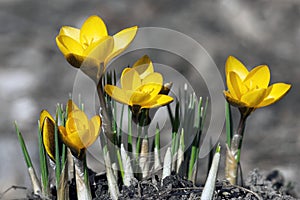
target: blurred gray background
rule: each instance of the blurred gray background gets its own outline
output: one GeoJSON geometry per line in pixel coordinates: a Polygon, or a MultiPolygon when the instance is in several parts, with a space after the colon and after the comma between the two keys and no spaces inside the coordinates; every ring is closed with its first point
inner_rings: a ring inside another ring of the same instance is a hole
{"type": "MultiPolygon", "coordinates": [[[[113,34],[126,27],[137,25],[141,27],[166,27],[183,33],[200,42],[215,62],[224,77],[224,63],[229,55],[233,55],[243,61],[249,68],[261,64],[266,64],[271,68],[272,82],[286,82],[292,84],[292,88],[288,95],[280,101],[271,106],[257,110],[248,120],[242,155],[242,163],[245,174],[257,167],[263,170],[280,169],[283,173],[287,181],[295,182],[295,186],[300,189],[300,178],[300,126],[298,122],[300,107],[299,103],[300,67],[300,2],[296,0],[248,1],[223,0],[205,1],[194,0],[138,1],[125,0],[121,1],[86,0],[48,0],[44,1],[30,0],[0,0],[0,7],[0,100],[1,104],[0,119],[0,192],[13,185],[31,187],[25,164],[12,122],[16,120],[28,146],[34,164],[38,167],[37,130],[36,126],[40,110],[45,109],[53,112],[57,102],[66,102],[68,95],[72,90],[74,79],[77,71],[68,64],[56,46],[55,39],[61,26],[68,25],[79,27],[86,18],[91,15],[99,15],[106,22],[109,32],[113,34]]],[[[21,195],[17,191],[11,198],[17,198],[21,195]]],[[[221,140],[223,141],[226,135],[222,134],[221,140]]]]}

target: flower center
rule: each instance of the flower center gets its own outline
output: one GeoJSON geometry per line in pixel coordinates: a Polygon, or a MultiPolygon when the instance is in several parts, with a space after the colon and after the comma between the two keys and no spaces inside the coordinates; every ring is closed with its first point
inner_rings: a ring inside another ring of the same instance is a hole
{"type": "Polygon", "coordinates": [[[83,38],[84,38],[83,47],[85,49],[89,47],[94,41],[94,38],[88,38],[88,37],[84,35],[83,38]]]}

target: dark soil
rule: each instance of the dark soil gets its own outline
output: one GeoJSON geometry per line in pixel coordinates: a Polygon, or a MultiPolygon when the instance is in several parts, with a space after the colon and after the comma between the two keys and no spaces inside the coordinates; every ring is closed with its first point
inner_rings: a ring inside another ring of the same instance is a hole
{"type": "MultiPolygon", "coordinates": [[[[276,170],[264,176],[259,170],[255,169],[248,176],[243,187],[234,185],[230,185],[227,181],[217,181],[214,199],[217,200],[228,200],[226,199],[235,200],[296,200],[291,184],[286,184],[283,177],[280,172],[276,171],[276,170]]],[[[161,182],[157,175],[143,181],[133,180],[132,185],[128,187],[124,186],[121,186],[119,200],[125,200],[129,199],[136,200],[186,200],[200,199],[203,187],[204,186],[196,186],[191,182],[173,173],[172,175],[167,177],[161,182]]],[[[110,197],[108,189],[108,183],[105,174],[97,175],[95,173],[91,173],[90,177],[91,189],[93,197],[93,200],[110,200],[110,197]]],[[[73,180],[70,186],[70,199],[77,200],[75,183],[73,180]]],[[[30,197],[29,199],[39,199],[30,197]]],[[[56,197],[51,198],[56,200],[56,197]]]]}
{"type": "MultiPolygon", "coordinates": [[[[218,181],[216,185],[216,190],[214,199],[219,200],[224,200],[229,199],[236,200],[240,199],[247,200],[257,200],[261,199],[268,200],[293,200],[297,198],[292,197],[292,188],[289,184],[285,185],[283,176],[277,171],[273,171],[265,176],[261,174],[258,170],[253,170],[248,176],[243,187],[231,185],[225,181],[218,181]]],[[[182,178],[179,176],[174,174],[164,179],[162,183],[156,176],[144,181],[140,181],[134,180],[130,187],[123,186],[121,189],[120,200],[130,199],[135,200],[141,199],[150,200],[161,199],[176,200],[180,199],[185,200],[199,199],[200,198],[203,187],[194,186],[192,182],[182,178]]],[[[95,175],[95,180],[96,184],[94,186],[95,195],[94,200],[108,200],[109,198],[107,182],[105,176],[100,177],[95,175]]]]}

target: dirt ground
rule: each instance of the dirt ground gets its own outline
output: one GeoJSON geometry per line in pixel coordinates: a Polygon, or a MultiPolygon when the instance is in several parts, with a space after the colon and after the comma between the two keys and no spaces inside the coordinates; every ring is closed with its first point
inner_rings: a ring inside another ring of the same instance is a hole
{"type": "MultiPolygon", "coordinates": [[[[300,44],[300,2],[296,0],[250,1],[221,0],[212,2],[195,0],[137,1],[126,0],[122,1],[86,0],[53,0],[49,1],[23,0],[1,0],[0,5],[0,59],[0,100],[1,104],[0,121],[0,158],[1,162],[0,171],[0,192],[13,185],[30,187],[30,182],[25,165],[13,126],[13,120],[17,121],[26,141],[35,166],[38,166],[37,131],[36,125],[41,109],[47,109],[53,114],[57,102],[65,102],[72,91],[77,71],[68,65],[56,46],[55,38],[61,26],[68,25],[79,27],[88,16],[95,14],[101,16],[107,24],[110,33],[115,33],[123,28],[135,25],[142,27],[163,27],[178,31],[189,36],[202,45],[216,64],[222,76],[224,77],[224,64],[228,55],[234,55],[250,67],[266,63],[271,69],[272,82],[286,82],[292,84],[292,89],[282,100],[271,106],[257,110],[248,120],[246,130],[242,154],[242,167],[246,174],[255,168],[265,171],[276,169],[281,171],[286,180],[294,183],[296,191],[300,191],[300,126],[298,122],[300,115],[299,96],[300,81],[298,77],[300,73],[300,44]]],[[[183,67],[180,72],[190,81],[196,83],[196,79],[190,78],[192,73],[183,67]]],[[[181,66],[175,59],[171,59],[168,66],[181,66]]],[[[17,198],[19,194],[17,190],[10,198],[17,198]]],[[[219,141],[225,142],[225,136],[223,132],[219,141]]],[[[200,92],[206,88],[205,84],[198,87],[200,92]]],[[[154,58],[155,62],[163,62],[168,56],[161,60],[154,58]]],[[[97,161],[93,165],[97,170],[97,161]]]]}

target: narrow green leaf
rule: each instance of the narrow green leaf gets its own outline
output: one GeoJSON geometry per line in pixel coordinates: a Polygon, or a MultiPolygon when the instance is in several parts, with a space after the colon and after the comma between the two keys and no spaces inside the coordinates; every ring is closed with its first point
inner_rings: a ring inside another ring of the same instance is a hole
{"type": "Polygon", "coordinates": [[[209,101],[208,96],[206,99],[205,105],[202,116],[201,127],[200,126],[202,132],[203,129],[204,123],[205,122],[207,113],[209,101]]]}
{"type": "Polygon", "coordinates": [[[132,147],[133,149],[132,138],[132,114],[129,108],[128,109],[128,152],[131,152],[131,154],[133,150],[132,147]]]}
{"type": "Polygon", "coordinates": [[[233,135],[232,128],[232,122],[231,109],[230,105],[226,100],[225,103],[225,109],[226,125],[226,141],[229,148],[231,147],[231,140],[233,135]]]}
{"type": "Polygon", "coordinates": [[[159,156],[160,154],[160,132],[159,125],[157,122],[155,137],[155,147],[158,151],[159,156]]]}
{"type": "Polygon", "coordinates": [[[48,173],[47,158],[45,152],[45,150],[42,139],[41,127],[39,125],[40,123],[38,122],[38,133],[39,149],[40,167],[41,171],[42,189],[42,191],[46,194],[44,195],[48,195],[49,184],[48,173]]]}
{"type": "Polygon", "coordinates": [[[200,96],[198,104],[197,111],[195,118],[195,122],[194,125],[197,130],[198,130],[201,125],[201,120],[202,120],[201,116],[201,112],[202,108],[203,98],[201,97],[200,96]]]}
{"type": "Polygon", "coordinates": [[[121,113],[120,120],[120,124],[119,122],[120,125],[118,134],[119,146],[121,145],[122,141],[122,133],[123,119],[125,105],[123,104],[122,103],[121,113]]]}
{"type": "Polygon", "coordinates": [[[193,174],[193,170],[194,166],[197,156],[197,148],[196,146],[192,146],[191,155],[189,163],[188,174],[188,180],[192,180],[193,174]]]}
{"type": "Polygon", "coordinates": [[[178,142],[179,140],[177,139],[178,131],[180,124],[180,103],[178,102],[176,102],[175,113],[174,123],[172,125],[172,150],[171,148],[172,155],[174,155],[177,149],[176,147],[178,146],[178,142]]]}
{"type": "Polygon", "coordinates": [[[59,147],[59,143],[58,128],[58,123],[57,125],[58,119],[58,114],[59,110],[57,107],[56,111],[55,126],[55,134],[54,132],[55,136],[55,160],[56,166],[55,170],[56,178],[56,184],[58,188],[59,184],[60,176],[61,170],[60,172],[61,168],[60,157],[59,147]]]}
{"type": "Polygon", "coordinates": [[[33,167],[30,156],[29,156],[24,140],[22,134],[21,134],[17,125],[16,120],[14,123],[16,132],[18,137],[19,142],[22,150],[25,161],[28,168],[31,168],[29,167],[33,168],[33,167]]]}
{"type": "Polygon", "coordinates": [[[120,151],[121,150],[117,147],[116,146],[117,157],[120,169],[121,175],[123,181],[124,183],[124,170],[121,156],[120,151]]]}

